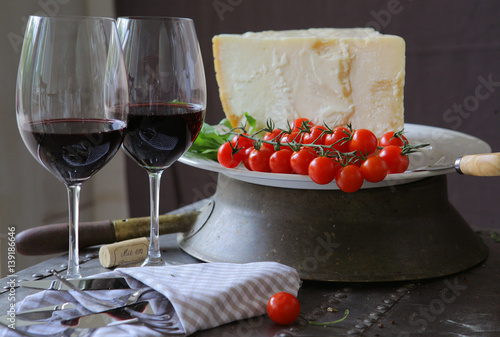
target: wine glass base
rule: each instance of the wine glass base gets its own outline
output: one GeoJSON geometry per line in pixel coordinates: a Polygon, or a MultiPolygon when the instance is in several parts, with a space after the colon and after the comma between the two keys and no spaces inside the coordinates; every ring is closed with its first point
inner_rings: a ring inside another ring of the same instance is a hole
{"type": "Polygon", "coordinates": [[[82,277],[82,275],[80,274],[67,274],[63,277],[68,280],[71,279],[81,279],[82,277]]]}
{"type": "Polygon", "coordinates": [[[148,257],[141,265],[141,267],[148,266],[164,266],[169,265],[164,261],[163,261],[161,257],[148,257]]]}
{"type": "MultiPolygon", "coordinates": [[[[66,272],[66,273],[64,276],[60,275],[66,279],[78,279],[82,278],[82,273],[81,275],[79,266],[74,266],[72,269],[71,266],[70,266],[66,272]]],[[[71,264],[71,260],[70,263],[71,264]]]]}

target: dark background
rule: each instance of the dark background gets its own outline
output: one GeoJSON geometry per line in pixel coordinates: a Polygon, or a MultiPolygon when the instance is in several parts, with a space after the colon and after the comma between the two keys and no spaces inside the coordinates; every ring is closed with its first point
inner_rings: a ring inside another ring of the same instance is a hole
{"type": "MultiPolygon", "coordinates": [[[[473,1],[453,0],[391,0],[387,1],[325,0],[212,0],[180,1],[158,0],[116,0],[117,16],[133,15],[190,17],[194,20],[204,59],[208,90],[206,121],[212,124],[218,123],[224,116],[218,95],[218,88],[215,78],[211,40],[214,35],[224,33],[243,33],[247,31],[298,29],[317,27],[373,27],[383,33],[399,35],[405,39],[407,46],[405,100],[405,122],[435,126],[463,132],[480,138],[490,144],[493,151],[500,151],[500,0],[473,1]],[[481,78],[493,82],[488,93],[482,84],[481,78]]],[[[452,173],[448,177],[450,200],[472,227],[500,228],[499,204],[500,177],[486,178],[460,176],[452,173]]],[[[177,162],[163,174],[161,192],[161,209],[162,213],[207,197],[215,192],[216,174],[189,167],[177,162]]],[[[149,214],[148,174],[128,159],[127,168],[131,216],[143,216],[149,214]]]]}

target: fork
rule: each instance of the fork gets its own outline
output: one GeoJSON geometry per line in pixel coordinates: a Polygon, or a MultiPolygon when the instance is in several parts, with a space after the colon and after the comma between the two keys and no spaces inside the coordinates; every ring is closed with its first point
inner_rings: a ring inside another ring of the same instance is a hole
{"type": "Polygon", "coordinates": [[[120,306],[132,304],[136,302],[143,294],[155,290],[151,288],[141,288],[130,294],[125,295],[109,300],[105,300],[97,298],[80,289],[76,287],[58,274],[57,272],[53,275],[65,285],[69,287],[70,289],[75,291],[79,294],[86,298],[95,303],[111,309],[115,307],[120,306]]]}
{"type": "Polygon", "coordinates": [[[136,318],[138,322],[158,332],[167,333],[172,332],[172,330],[176,330],[177,328],[173,326],[173,322],[169,321],[172,317],[168,314],[158,314],[160,315],[153,314],[149,314],[136,311],[129,308],[124,308],[132,317],[136,318]]]}

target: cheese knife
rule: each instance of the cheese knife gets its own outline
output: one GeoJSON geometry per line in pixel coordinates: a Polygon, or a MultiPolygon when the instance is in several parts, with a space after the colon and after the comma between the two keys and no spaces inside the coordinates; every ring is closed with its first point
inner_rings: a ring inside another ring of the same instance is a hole
{"type": "MultiPolygon", "coordinates": [[[[79,244],[82,249],[88,247],[101,244],[106,244],[141,237],[147,237],[150,233],[150,217],[140,217],[127,219],[98,221],[94,222],[83,222],[79,224],[79,244]]],[[[19,253],[23,255],[43,255],[67,252],[68,248],[68,234],[69,228],[68,224],[52,224],[32,228],[22,231],[16,235],[16,248],[19,253]]],[[[173,214],[167,214],[159,216],[160,230],[160,235],[187,231],[192,227],[201,211],[196,210],[173,214]]]]}
{"type": "Polygon", "coordinates": [[[490,153],[470,155],[467,155],[457,158],[454,164],[448,164],[432,165],[428,167],[409,170],[405,172],[418,172],[431,171],[455,169],[456,172],[464,175],[477,176],[500,176],[500,151],[495,153],[490,153]]]}

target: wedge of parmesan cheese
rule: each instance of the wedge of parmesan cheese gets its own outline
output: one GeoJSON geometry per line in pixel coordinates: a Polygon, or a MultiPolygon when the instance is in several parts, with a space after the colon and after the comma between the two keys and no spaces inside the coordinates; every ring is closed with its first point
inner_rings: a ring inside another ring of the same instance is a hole
{"type": "Polygon", "coordinates": [[[403,103],[405,72],[405,42],[401,37],[382,34],[370,28],[337,29],[333,28],[318,28],[305,30],[250,32],[241,35],[231,34],[218,35],[213,38],[213,48],[216,74],[222,106],[227,117],[235,127],[244,121],[245,111],[258,120],[260,128],[264,126],[269,117],[280,127],[284,127],[287,122],[299,117],[308,118],[318,124],[326,123],[330,126],[350,124],[355,128],[368,128],[380,137],[384,132],[402,130],[404,123],[404,107],[403,103]]]}

